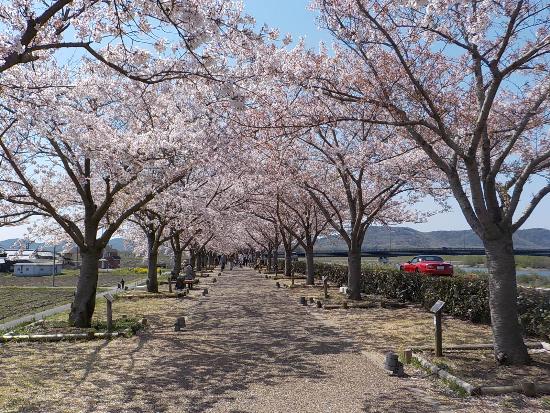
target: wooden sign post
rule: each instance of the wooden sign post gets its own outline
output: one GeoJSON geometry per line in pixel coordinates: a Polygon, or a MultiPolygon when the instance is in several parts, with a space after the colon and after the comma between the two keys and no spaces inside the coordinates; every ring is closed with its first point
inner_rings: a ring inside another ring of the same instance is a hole
{"type": "Polygon", "coordinates": [[[110,294],[105,294],[104,297],[106,299],[107,305],[107,329],[109,333],[113,330],[112,311],[112,303],[114,300],[113,296],[110,294]]]}
{"type": "Polygon", "coordinates": [[[438,300],[432,307],[430,310],[434,315],[435,335],[435,357],[443,357],[442,344],[442,312],[445,302],[438,300]]]}

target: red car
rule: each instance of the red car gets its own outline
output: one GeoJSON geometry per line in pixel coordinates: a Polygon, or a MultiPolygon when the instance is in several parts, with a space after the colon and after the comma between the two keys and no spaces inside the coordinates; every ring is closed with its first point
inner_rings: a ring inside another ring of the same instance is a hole
{"type": "Polygon", "coordinates": [[[415,257],[411,260],[405,263],[400,264],[400,270],[404,272],[409,272],[422,273],[428,275],[451,276],[453,275],[453,265],[444,261],[440,256],[420,255],[415,257]]]}

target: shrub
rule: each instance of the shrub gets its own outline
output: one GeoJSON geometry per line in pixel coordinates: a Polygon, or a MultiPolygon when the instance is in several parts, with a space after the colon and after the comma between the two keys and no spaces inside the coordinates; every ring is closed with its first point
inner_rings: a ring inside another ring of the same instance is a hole
{"type": "MultiPolygon", "coordinates": [[[[445,301],[444,312],[456,317],[469,320],[475,323],[490,323],[489,296],[488,282],[486,278],[470,277],[433,277],[412,273],[404,273],[395,268],[363,266],[362,271],[362,289],[365,293],[379,295],[405,302],[420,303],[425,309],[429,309],[438,299],[445,301]]],[[[546,291],[520,288],[518,295],[518,309],[520,316],[520,322],[526,334],[541,337],[550,335],[550,293],[546,291]]],[[[315,273],[318,278],[326,276],[332,284],[345,284],[347,280],[347,266],[334,264],[320,263],[315,263],[315,273]]],[[[305,263],[299,262],[294,264],[296,272],[305,272],[305,263]]]]}

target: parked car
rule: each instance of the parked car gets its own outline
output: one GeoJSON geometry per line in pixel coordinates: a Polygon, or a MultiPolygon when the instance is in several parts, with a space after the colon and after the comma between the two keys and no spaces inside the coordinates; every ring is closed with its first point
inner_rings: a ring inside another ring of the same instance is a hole
{"type": "Polygon", "coordinates": [[[411,260],[405,263],[400,264],[400,270],[404,272],[410,272],[421,273],[429,275],[448,276],[453,276],[453,264],[446,262],[440,256],[420,255],[415,257],[411,260]]]}

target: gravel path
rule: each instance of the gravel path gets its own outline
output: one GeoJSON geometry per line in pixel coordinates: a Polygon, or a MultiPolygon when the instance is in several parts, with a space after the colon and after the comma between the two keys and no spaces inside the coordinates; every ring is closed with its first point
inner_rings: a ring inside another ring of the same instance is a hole
{"type": "MultiPolygon", "coordinates": [[[[35,376],[29,397],[25,411],[56,412],[218,412],[222,413],[331,412],[442,412],[519,411],[526,405],[502,405],[502,399],[463,399],[454,396],[418,373],[402,379],[387,376],[382,369],[381,356],[367,351],[337,327],[325,321],[322,310],[300,306],[287,290],[274,288],[273,284],[249,269],[226,271],[215,285],[206,279],[210,295],[189,301],[156,300],[159,306],[158,314],[148,314],[151,328],[131,339],[106,342],[56,343],[55,351],[45,345],[37,343],[5,347],[4,360],[27,361],[30,376],[35,376]],[[182,315],[187,317],[187,329],[178,333],[173,331],[174,318],[182,315]]],[[[0,370],[0,380],[10,380],[10,374],[0,370]]]]}

